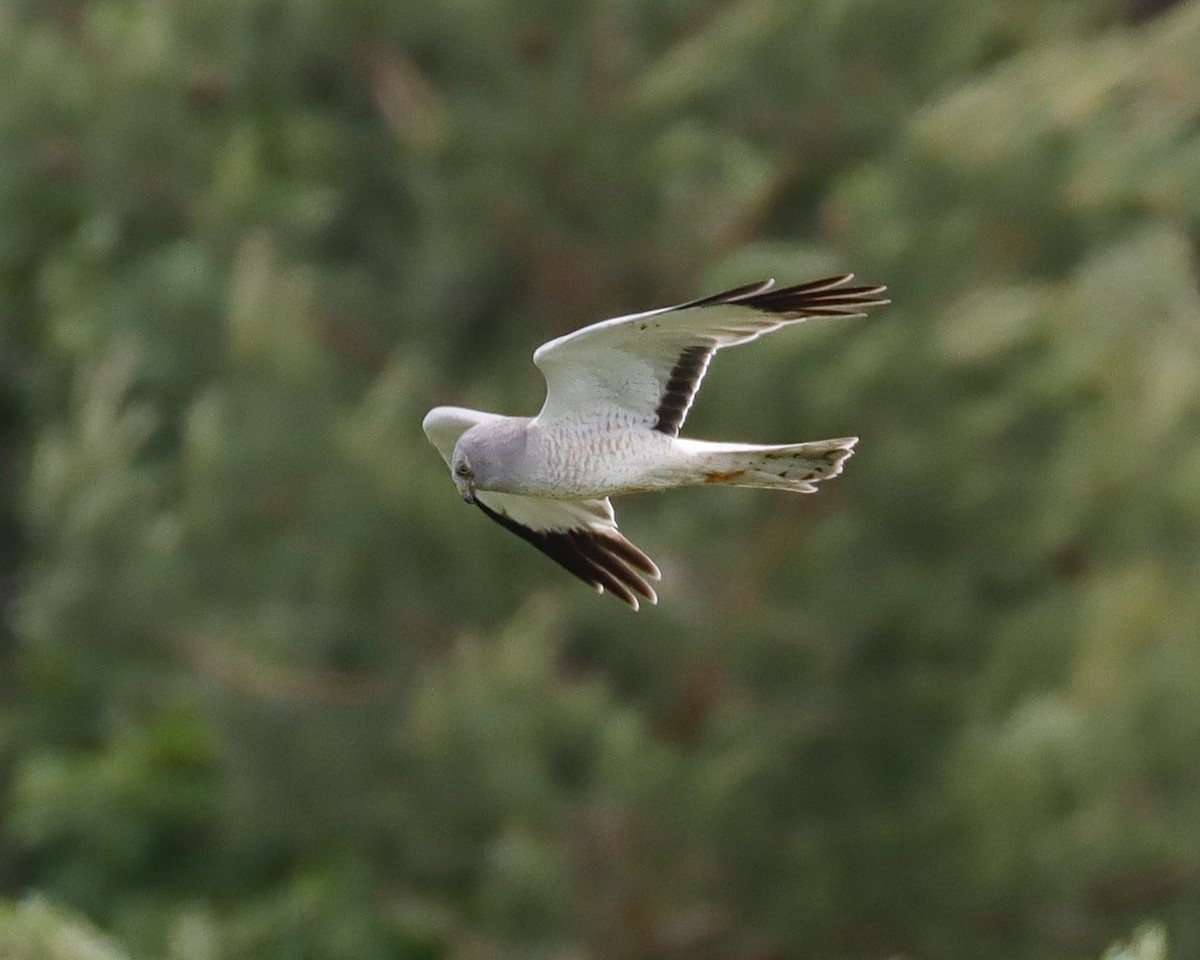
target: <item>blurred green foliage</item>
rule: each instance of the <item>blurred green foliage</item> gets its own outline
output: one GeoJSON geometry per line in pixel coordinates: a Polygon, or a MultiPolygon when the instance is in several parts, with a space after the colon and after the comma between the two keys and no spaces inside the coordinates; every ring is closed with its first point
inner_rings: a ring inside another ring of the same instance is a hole
{"type": "MultiPolygon", "coordinates": [[[[1200,2],[1185,0],[1158,17],[1102,0],[935,5],[896,0],[574,1],[0,0],[0,603],[0,885],[17,906],[0,908],[0,956],[120,957],[74,910],[141,956],[194,960],[790,957],[1033,960],[1092,957],[1149,917],[1162,921],[1179,956],[1200,955],[1200,64],[1200,2]],[[461,504],[418,424],[436,402],[533,413],[542,397],[532,347],[585,322],[772,275],[797,281],[842,268],[890,286],[896,304],[864,321],[815,323],[718,358],[688,426],[692,436],[778,441],[861,434],[860,456],[815,498],[698,489],[619,503],[623,529],[664,568],[661,606],[632,617],[461,504]]],[[[1162,957],[1157,931],[1110,957],[1162,957]]]]}
{"type": "MultiPolygon", "coordinates": [[[[0,904],[0,954],[8,960],[129,960],[129,956],[84,920],[49,906],[44,901],[29,899],[14,905],[0,904]]],[[[166,955],[167,960],[219,960],[222,955],[219,935],[211,918],[196,914],[182,915],[171,936],[166,955]]],[[[1165,936],[1160,927],[1145,925],[1137,930],[1130,941],[1115,944],[1104,953],[1102,960],[1167,960],[1165,936]]]]}

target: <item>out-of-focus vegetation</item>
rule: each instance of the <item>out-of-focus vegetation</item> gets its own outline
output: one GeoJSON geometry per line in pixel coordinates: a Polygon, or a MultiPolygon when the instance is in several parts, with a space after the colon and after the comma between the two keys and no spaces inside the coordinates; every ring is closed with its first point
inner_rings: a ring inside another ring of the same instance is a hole
{"type": "MultiPolygon", "coordinates": [[[[483,0],[0,0],[0,766],[0,889],[26,906],[0,908],[0,955],[221,960],[872,958],[1039,960],[1092,957],[1150,917],[1162,922],[1179,957],[1200,956],[1200,3],[1042,2],[483,0]],[[585,322],[772,275],[797,281],[842,268],[890,285],[895,304],[864,321],[816,322],[718,358],[688,426],[692,436],[777,441],[861,434],[860,455],[814,498],[706,489],[618,503],[623,529],[664,567],[660,606],[634,617],[461,504],[418,424],[435,402],[532,413],[542,397],[532,347],[585,322]]],[[[1112,956],[1160,957],[1158,933],[1112,956]]]]}
{"type": "MultiPolygon", "coordinates": [[[[39,900],[30,900],[11,906],[0,904],[0,955],[7,960],[129,960],[128,956],[86,921],[52,908],[39,900]]],[[[222,955],[212,920],[203,916],[183,916],[168,945],[167,960],[218,960],[222,955]]],[[[1167,960],[1165,937],[1161,929],[1153,925],[1144,925],[1129,941],[1115,944],[1104,953],[1102,960],[1167,960]]]]}

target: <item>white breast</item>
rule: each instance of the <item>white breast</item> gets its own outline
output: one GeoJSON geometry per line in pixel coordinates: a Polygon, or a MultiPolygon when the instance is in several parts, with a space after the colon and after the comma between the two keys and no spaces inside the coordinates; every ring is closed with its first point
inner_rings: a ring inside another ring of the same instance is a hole
{"type": "Polygon", "coordinates": [[[598,497],[658,488],[663,485],[654,478],[671,459],[672,439],[667,435],[647,429],[643,425],[629,426],[610,422],[590,424],[565,424],[560,421],[551,425],[531,425],[527,454],[530,459],[531,473],[547,479],[548,488],[540,491],[543,495],[562,497],[598,497]]]}

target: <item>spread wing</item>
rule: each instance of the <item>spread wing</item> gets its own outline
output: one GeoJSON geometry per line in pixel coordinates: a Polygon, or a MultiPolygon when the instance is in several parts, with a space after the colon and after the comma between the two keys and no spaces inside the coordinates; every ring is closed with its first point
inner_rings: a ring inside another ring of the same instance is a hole
{"type": "Polygon", "coordinates": [[[646,579],[661,579],[660,572],[652,560],[619,532],[609,500],[557,500],[491,492],[478,492],[475,502],[486,515],[540,550],[571,573],[600,592],[608,591],[638,611],[638,595],[654,604],[658,598],[646,579]]]}
{"type": "MultiPolygon", "coordinates": [[[[487,516],[533,545],[567,570],[602,593],[607,590],[637,611],[640,597],[656,604],[658,598],[646,579],[660,579],[661,575],[654,562],[619,532],[609,500],[561,500],[482,491],[476,494],[476,504],[487,516]]],[[[430,411],[423,424],[424,430],[449,467],[458,437],[470,427],[493,418],[502,419],[492,414],[456,407],[440,407],[430,411]]]]}
{"type": "Polygon", "coordinates": [[[745,343],[786,325],[813,317],[851,317],[864,315],[866,309],[890,302],[879,297],[887,289],[882,286],[848,286],[852,273],[776,289],[773,280],[762,281],[675,306],[602,321],[539,346],[533,358],[547,381],[547,398],[537,420],[600,421],[639,425],[676,437],[714,353],[720,348],[745,343]]]}

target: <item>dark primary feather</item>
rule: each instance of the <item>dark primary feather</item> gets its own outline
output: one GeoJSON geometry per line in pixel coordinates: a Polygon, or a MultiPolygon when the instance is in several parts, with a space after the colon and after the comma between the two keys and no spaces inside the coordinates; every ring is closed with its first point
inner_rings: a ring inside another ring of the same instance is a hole
{"type": "Polygon", "coordinates": [[[619,535],[602,533],[590,528],[538,531],[517,522],[507,515],[489,507],[477,498],[476,505],[490,518],[531,544],[578,578],[594,587],[602,587],[635,609],[639,606],[635,594],[655,603],[658,597],[644,578],[658,576],[658,570],[653,561],[634,545],[619,535]]]}
{"type": "MultiPolygon", "coordinates": [[[[865,308],[887,304],[888,300],[879,297],[887,287],[876,285],[844,286],[854,275],[844,274],[773,290],[770,279],[746,285],[678,305],[672,311],[733,304],[791,319],[860,315],[865,308]]],[[[656,412],[655,430],[676,438],[716,349],[715,345],[689,345],[681,353],[672,370],[656,412]]]]}
{"type": "Polygon", "coordinates": [[[728,304],[737,304],[770,313],[782,314],[789,320],[805,316],[851,316],[862,312],[865,308],[887,304],[889,300],[879,297],[888,289],[881,285],[843,286],[853,278],[853,274],[842,274],[780,288],[772,288],[770,279],[749,284],[682,304],[672,309],[677,310],[728,304]]]}
{"type": "Polygon", "coordinates": [[[845,274],[749,295],[735,295],[732,299],[718,302],[734,303],[766,312],[780,314],[788,318],[850,316],[860,314],[868,307],[885,305],[891,301],[880,296],[887,288],[881,285],[843,286],[853,278],[853,274],[845,274]]]}
{"type": "Polygon", "coordinates": [[[755,282],[699,298],[683,303],[671,308],[671,310],[681,310],[699,307],[736,302],[740,299],[760,293],[770,289],[775,281],[769,279],[755,282]]]}

